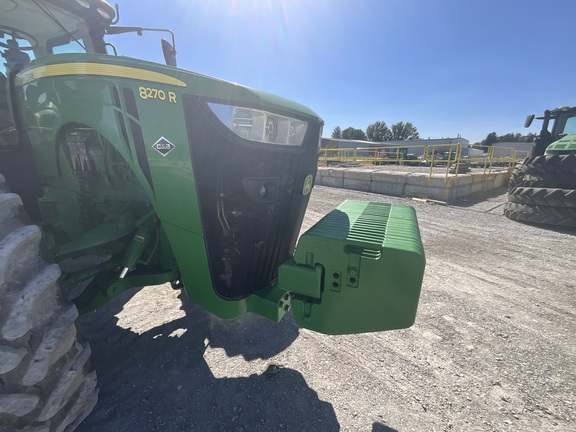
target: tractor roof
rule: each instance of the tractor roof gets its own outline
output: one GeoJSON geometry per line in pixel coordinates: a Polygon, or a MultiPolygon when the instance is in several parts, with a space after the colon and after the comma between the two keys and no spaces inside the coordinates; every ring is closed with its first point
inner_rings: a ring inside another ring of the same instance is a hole
{"type": "Polygon", "coordinates": [[[562,106],[551,110],[551,113],[556,113],[569,112],[576,111],[576,107],[564,106],[562,106]]]}
{"type": "Polygon", "coordinates": [[[46,46],[46,41],[59,33],[64,36],[73,32],[78,26],[78,22],[81,20],[94,27],[105,27],[113,21],[116,15],[113,7],[103,0],[0,0],[0,37],[8,35],[22,39],[26,39],[33,45],[46,46]]]}
{"type": "MultiPolygon", "coordinates": [[[[549,110],[551,119],[557,118],[559,114],[576,112],[576,107],[565,106],[561,106],[554,109],[549,110]]],[[[539,117],[534,117],[537,119],[541,120],[545,119],[544,115],[539,117]]]]}

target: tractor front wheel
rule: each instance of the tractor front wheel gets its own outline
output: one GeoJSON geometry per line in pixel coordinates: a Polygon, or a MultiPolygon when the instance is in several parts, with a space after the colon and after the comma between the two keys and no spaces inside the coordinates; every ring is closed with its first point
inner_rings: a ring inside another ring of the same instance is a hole
{"type": "Polygon", "coordinates": [[[75,322],[78,315],[77,309],[68,299],[59,285],[60,267],[55,264],[49,264],[42,258],[40,250],[41,231],[37,226],[29,224],[19,196],[5,191],[4,177],[0,176],[0,429],[14,431],[72,431],[93,409],[97,400],[96,375],[89,364],[90,347],[78,332],[75,322]]]}

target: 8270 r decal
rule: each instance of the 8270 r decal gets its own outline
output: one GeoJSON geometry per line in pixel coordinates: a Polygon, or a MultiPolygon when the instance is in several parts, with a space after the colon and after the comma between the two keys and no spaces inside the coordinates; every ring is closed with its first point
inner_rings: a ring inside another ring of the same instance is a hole
{"type": "Polygon", "coordinates": [[[177,104],[176,93],[170,91],[166,92],[160,89],[145,87],[139,87],[138,90],[140,98],[144,100],[150,99],[154,99],[162,101],[167,101],[171,103],[177,104]]]}

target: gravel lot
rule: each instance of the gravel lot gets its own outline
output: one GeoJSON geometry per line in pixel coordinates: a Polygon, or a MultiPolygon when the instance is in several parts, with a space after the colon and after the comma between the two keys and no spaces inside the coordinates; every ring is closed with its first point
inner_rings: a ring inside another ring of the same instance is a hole
{"type": "Polygon", "coordinates": [[[427,257],[427,266],[416,325],[407,330],[347,336],[328,336],[297,328],[289,315],[278,325],[252,315],[226,322],[191,304],[166,285],[131,291],[101,309],[82,318],[83,329],[93,348],[93,363],[99,375],[100,402],[78,431],[376,431],[576,431],[576,300],[575,231],[560,231],[515,223],[503,217],[504,190],[447,206],[319,186],[314,189],[304,227],[308,227],[346,198],[409,204],[416,207],[427,257]]]}

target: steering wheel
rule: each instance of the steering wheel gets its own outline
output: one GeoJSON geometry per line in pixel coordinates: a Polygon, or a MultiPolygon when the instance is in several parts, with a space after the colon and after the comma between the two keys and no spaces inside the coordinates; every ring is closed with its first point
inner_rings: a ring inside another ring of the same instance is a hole
{"type": "MultiPolygon", "coordinates": [[[[19,49],[23,51],[32,50],[38,47],[38,42],[36,38],[32,35],[26,32],[10,27],[4,26],[0,26],[0,35],[5,34],[10,36],[19,43],[19,49]],[[20,40],[25,40],[28,44],[20,47],[20,40]]],[[[4,42],[0,42],[0,47],[7,49],[10,47],[4,42]]]]}

